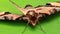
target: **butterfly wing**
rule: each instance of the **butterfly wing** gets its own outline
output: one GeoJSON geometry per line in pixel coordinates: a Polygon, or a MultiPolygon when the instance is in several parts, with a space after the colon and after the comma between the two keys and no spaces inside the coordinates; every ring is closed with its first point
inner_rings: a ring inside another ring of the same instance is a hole
{"type": "Polygon", "coordinates": [[[50,15],[60,11],[60,7],[52,7],[48,6],[50,7],[43,7],[45,6],[36,8],[36,13],[38,13],[39,14],[37,18],[42,17],[46,15],[50,15]]]}
{"type": "Polygon", "coordinates": [[[60,10],[60,3],[58,2],[48,2],[50,3],[46,3],[46,6],[38,7],[36,9],[37,11],[35,12],[42,13],[50,15],[56,13],[54,12],[59,12],[60,10]]]}
{"type": "Polygon", "coordinates": [[[27,17],[24,15],[20,15],[12,14],[9,12],[1,12],[0,15],[0,20],[27,20],[27,17]]]}

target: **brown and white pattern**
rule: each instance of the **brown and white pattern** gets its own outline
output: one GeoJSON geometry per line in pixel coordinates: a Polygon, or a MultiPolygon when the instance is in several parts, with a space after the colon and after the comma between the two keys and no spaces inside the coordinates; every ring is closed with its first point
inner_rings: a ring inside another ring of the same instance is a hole
{"type": "Polygon", "coordinates": [[[18,10],[23,12],[25,14],[21,15],[12,14],[8,12],[1,12],[0,15],[0,20],[27,20],[28,22],[29,23],[33,25],[34,27],[36,25],[40,18],[45,16],[46,14],[49,15],[56,13],[54,12],[59,12],[60,10],[60,3],[59,2],[55,2],[51,3],[51,2],[48,3],[44,6],[38,5],[40,6],[34,7],[33,7],[30,5],[26,5],[26,7],[24,8],[21,7],[16,4],[12,1],[10,0],[10,1],[18,10]]]}

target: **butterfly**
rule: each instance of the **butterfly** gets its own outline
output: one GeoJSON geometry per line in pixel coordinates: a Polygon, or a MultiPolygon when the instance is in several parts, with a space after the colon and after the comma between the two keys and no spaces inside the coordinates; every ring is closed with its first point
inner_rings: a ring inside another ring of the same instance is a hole
{"type": "Polygon", "coordinates": [[[43,17],[47,15],[51,15],[55,13],[60,11],[60,3],[58,2],[52,2],[46,3],[46,5],[45,6],[39,5],[36,7],[31,6],[33,5],[26,5],[25,8],[23,8],[17,5],[17,4],[10,0],[10,1],[13,5],[14,6],[20,11],[23,12],[23,15],[11,14],[13,13],[7,12],[0,12],[0,20],[22,20],[29,21],[26,23],[33,25],[34,26],[39,22],[37,21],[41,20],[41,17],[43,17]]]}

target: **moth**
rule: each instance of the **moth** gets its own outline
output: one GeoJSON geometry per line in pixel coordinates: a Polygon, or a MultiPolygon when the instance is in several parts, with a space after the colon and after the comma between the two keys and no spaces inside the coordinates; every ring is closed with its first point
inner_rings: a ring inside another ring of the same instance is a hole
{"type": "Polygon", "coordinates": [[[45,4],[47,5],[43,6],[40,5],[36,7],[34,7],[31,5],[26,5],[25,8],[23,8],[17,5],[17,4],[10,0],[10,1],[18,10],[23,12],[23,15],[20,15],[12,14],[9,12],[0,12],[0,20],[24,20],[29,21],[26,23],[33,25],[31,26],[35,26],[38,22],[40,19],[41,21],[41,17],[44,17],[46,15],[51,15],[55,13],[55,12],[59,12],[60,10],[60,3],[59,2],[55,2],[51,3],[51,2],[45,4]]]}

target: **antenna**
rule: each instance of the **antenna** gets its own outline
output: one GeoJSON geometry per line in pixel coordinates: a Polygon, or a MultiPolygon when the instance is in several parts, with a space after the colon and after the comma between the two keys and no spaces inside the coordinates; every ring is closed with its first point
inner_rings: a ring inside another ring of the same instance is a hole
{"type": "Polygon", "coordinates": [[[13,1],[9,0],[18,10],[24,12],[22,13],[26,14],[26,10],[19,6],[15,3],[13,1]]]}

